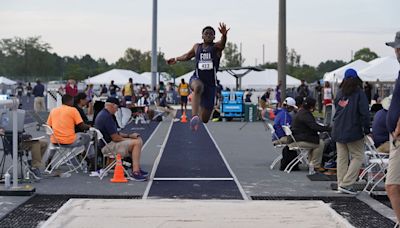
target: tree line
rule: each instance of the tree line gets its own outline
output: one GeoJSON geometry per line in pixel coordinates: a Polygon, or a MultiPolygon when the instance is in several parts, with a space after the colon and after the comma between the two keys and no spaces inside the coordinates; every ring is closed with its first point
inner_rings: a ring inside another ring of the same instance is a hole
{"type": "MultiPolygon", "coordinates": [[[[132,70],[138,73],[147,72],[151,71],[151,51],[142,52],[141,50],[131,48],[127,48],[121,57],[114,63],[108,63],[104,58],[94,59],[88,54],[80,57],[76,56],[59,56],[56,52],[51,52],[52,48],[50,44],[41,40],[40,36],[30,37],[24,39],[19,37],[0,39],[0,75],[9,77],[14,80],[31,81],[38,79],[44,81],[73,79],[80,80],[99,74],[114,68],[132,70]]],[[[301,63],[301,55],[297,53],[294,49],[290,49],[287,53],[287,74],[291,75],[299,79],[303,79],[310,82],[321,79],[324,73],[331,71],[348,63],[341,60],[329,60],[321,63],[316,67],[301,63]]],[[[172,77],[177,77],[191,71],[195,68],[194,60],[184,62],[180,62],[171,66],[166,63],[164,53],[158,52],[158,72],[168,72],[172,77]]],[[[236,44],[228,42],[225,48],[221,66],[228,67],[242,67],[245,60],[239,51],[236,44]]],[[[363,48],[355,53],[353,60],[360,59],[367,61],[379,57],[368,48],[363,48]]],[[[258,66],[262,68],[272,68],[277,69],[277,62],[270,62],[258,66]]]]}

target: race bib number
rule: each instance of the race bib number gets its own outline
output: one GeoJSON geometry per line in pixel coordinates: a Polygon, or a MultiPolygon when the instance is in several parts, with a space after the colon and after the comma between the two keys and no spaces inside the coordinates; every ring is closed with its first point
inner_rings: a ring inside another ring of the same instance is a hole
{"type": "Polygon", "coordinates": [[[201,70],[212,70],[213,68],[213,62],[211,61],[200,61],[198,64],[198,69],[201,70]]]}

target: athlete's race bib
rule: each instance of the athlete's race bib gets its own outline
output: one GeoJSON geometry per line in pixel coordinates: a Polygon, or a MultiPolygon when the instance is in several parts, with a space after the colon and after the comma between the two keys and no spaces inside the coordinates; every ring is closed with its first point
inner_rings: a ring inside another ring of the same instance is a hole
{"type": "Polygon", "coordinates": [[[210,60],[206,61],[199,61],[198,65],[198,69],[201,70],[212,70],[213,68],[213,62],[210,60]]]}

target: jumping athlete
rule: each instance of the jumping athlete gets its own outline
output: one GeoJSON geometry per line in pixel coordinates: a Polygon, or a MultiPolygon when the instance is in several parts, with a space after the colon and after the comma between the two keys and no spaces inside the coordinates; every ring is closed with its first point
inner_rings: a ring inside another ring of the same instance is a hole
{"type": "Polygon", "coordinates": [[[196,65],[196,69],[192,77],[190,78],[189,85],[193,92],[192,97],[192,117],[190,123],[190,128],[195,131],[197,130],[200,122],[199,114],[203,123],[207,123],[209,120],[214,106],[216,91],[216,73],[219,67],[220,59],[227,40],[227,34],[229,30],[224,23],[220,23],[218,29],[222,35],[220,41],[214,43],[215,35],[215,30],[210,26],[203,28],[202,35],[203,43],[196,43],[189,52],[181,56],[167,60],[167,64],[174,64],[180,61],[187,61],[195,57],[196,65]]]}

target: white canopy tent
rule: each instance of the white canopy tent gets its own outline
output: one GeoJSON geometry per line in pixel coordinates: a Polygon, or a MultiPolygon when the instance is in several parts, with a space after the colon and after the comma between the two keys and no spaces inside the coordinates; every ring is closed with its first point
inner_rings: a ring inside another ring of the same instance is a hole
{"type": "Polygon", "coordinates": [[[325,73],[323,79],[325,81],[333,82],[335,81],[340,82],[343,80],[345,71],[350,68],[352,68],[356,70],[358,72],[370,66],[370,63],[368,63],[362,60],[357,60],[352,62],[333,71],[325,73]]]}
{"type": "Polygon", "coordinates": [[[101,84],[110,84],[111,80],[114,80],[114,84],[119,85],[123,85],[127,83],[130,77],[131,78],[132,78],[134,83],[141,78],[139,74],[135,72],[130,70],[118,69],[113,69],[111,70],[92,77],[85,80],[83,81],[87,84],[92,84],[96,85],[101,84]]]}
{"type": "MultiPolygon", "coordinates": [[[[134,81],[134,83],[145,84],[151,85],[151,82],[152,72],[144,72],[139,75],[143,78],[139,79],[143,81],[144,82],[138,82],[134,81]]],[[[168,83],[173,81],[168,73],[164,72],[159,73],[161,74],[157,74],[157,81],[163,81],[164,83],[168,83]],[[158,78],[161,77],[160,79],[158,78]]]]}
{"type": "MultiPolygon", "coordinates": [[[[278,78],[278,71],[274,69],[267,69],[262,71],[252,71],[245,75],[242,79],[242,89],[250,88],[257,89],[261,89],[272,88],[277,86],[278,78]]],[[[220,80],[220,84],[224,86],[225,89],[227,87],[232,88],[236,88],[236,79],[230,74],[226,71],[217,72],[217,79],[220,80]]],[[[287,87],[293,87],[301,85],[301,81],[287,74],[287,87]]],[[[194,71],[188,73],[181,76],[176,79],[176,83],[180,83],[181,79],[184,78],[186,82],[189,82],[190,77],[192,76],[194,71]]],[[[235,73],[240,74],[244,73],[247,70],[235,70],[235,73]]]]}
{"type": "MultiPolygon", "coordinates": [[[[272,88],[276,87],[278,82],[278,71],[274,69],[266,69],[262,71],[252,71],[242,78],[242,88],[246,89],[247,88],[259,89],[272,88]]],[[[296,87],[300,85],[301,81],[289,75],[286,75],[286,83],[287,87],[296,87]]]]}
{"type": "Polygon", "coordinates": [[[369,66],[363,69],[358,72],[359,77],[364,81],[375,82],[379,80],[381,82],[393,82],[397,79],[398,73],[400,69],[400,65],[395,56],[388,56],[386,57],[378,58],[370,62],[369,61],[369,66]]]}
{"type": "Polygon", "coordinates": [[[17,82],[7,78],[3,76],[0,76],[0,84],[7,85],[13,85],[17,84],[17,82]]]}

